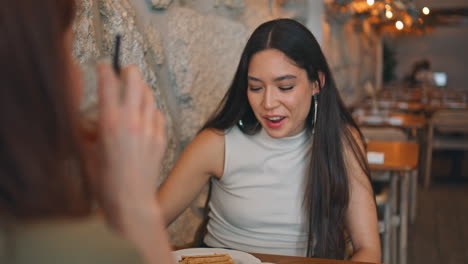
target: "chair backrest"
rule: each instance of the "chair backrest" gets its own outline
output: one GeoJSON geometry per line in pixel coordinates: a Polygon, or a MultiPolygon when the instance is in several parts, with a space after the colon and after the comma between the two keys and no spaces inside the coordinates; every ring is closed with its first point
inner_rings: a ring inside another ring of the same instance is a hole
{"type": "Polygon", "coordinates": [[[389,128],[367,127],[362,127],[361,131],[366,139],[366,141],[408,141],[408,137],[406,133],[404,133],[401,129],[397,128],[389,128]]]}

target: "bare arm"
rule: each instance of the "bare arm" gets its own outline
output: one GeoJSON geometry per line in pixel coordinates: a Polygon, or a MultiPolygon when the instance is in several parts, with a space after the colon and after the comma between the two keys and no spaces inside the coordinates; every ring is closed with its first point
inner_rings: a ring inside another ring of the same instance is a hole
{"type": "MultiPolygon", "coordinates": [[[[345,147],[345,161],[349,173],[350,197],[346,218],[346,222],[347,228],[350,234],[354,249],[353,261],[374,262],[381,262],[381,253],[380,240],[378,230],[378,222],[374,194],[370,182],[350,147],[345,147]]],[[[363,151],[365,157],[365,151],[363,143],[356,133],[355,138],[359,145],[361,151],[363,151]]]]}
{"type": "Polygon", "coordinates": [[[172,250],[169,245],[169,240],[164,221],[158,203],[149,199],[147,203],[138,199],[131,207],[121,205],[113,210],[112,215],[107,215],[111,225],[124,235],[125,238],[132,242],[135,247],[148,264],[173,264],[175,261],[171,253],[172,250]]]}
{"type": "Polygon", "coordinates": [[[182,154],[168,177],[159,189],[157,196],[167,226],[173,221],[185,210],[201,191],[211,176],[221,178],[224,167],[224,136],[221,132],[210,129],[201,132],[187,147],[182,154]]]}

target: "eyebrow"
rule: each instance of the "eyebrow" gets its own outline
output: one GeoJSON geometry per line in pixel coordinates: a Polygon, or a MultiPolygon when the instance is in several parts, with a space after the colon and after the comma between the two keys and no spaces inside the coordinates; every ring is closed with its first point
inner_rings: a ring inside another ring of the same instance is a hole
{"type": "MultiPolygon", "coordinates": [[[[286,75],[278,77],[273,80],[275,82],[286,80],[292,79],[296,79],[296,76],[292,75],[286,75]]],[[[262,82],[261,80],[252,76],[248,76],[248,79],[252,81],[258,82],[262,82]]]]}

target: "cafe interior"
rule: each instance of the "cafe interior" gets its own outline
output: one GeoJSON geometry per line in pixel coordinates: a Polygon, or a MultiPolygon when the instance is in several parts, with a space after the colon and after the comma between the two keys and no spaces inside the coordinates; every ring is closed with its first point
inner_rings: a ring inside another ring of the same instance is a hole
{"type": "MultiPolygon", "coordinates": [[[[382,262],[396,264],[468,263],[468,48],[468,0],[193,0],[81,0],[73,29],[76,37],[73,53],[85,71],[89,62],[96,58],[112,54],[115,33],[122,34],[122,65],[134,63],[142,69],[144,77],[156,95],[158,107],[162,110],[167,121],[168,148],[163,163],[163,179],[169,172],[180,154],[215,109],[228,88],[247,38],[257,26],[266,21],[277,18],[292,18],[304,24],[315,36],[325,54],[342,99],[364,135],[367,145],[367,155],[378,211],[380,236],[382,247],[382,262]]],[[[190,247],[197,229],[201,223],[207,194],[207,189],[169,228],[171,243],[176,249],[190,247]]],[[[90,91],[85,100],[95,100],[90,91]]],[[[319,263],[295,260],[289,263],[319,263]]]]}

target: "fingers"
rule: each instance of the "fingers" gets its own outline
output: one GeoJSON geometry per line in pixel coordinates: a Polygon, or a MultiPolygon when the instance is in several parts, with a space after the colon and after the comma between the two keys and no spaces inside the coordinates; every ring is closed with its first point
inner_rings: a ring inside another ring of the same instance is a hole
{"type": "Polygon", "coordinates": [[[100,204],[107,208],[112,208],[115,204],[127,207],[124,203],[132,204],[137,200],[146,201],[149,196],[153,201],[154,191],[154,184],[159,173],[165,150],[166,144],[165,120],[161,112],[157,111],[152,91],[144,82],[141,74],[135,66],[130,66],[122,69],[120,77],[117,77],[109,65],[99,65],[97,69],[99,74],[99,131],[95,146],[97,155],[90,157],[90,164],[97,168],[94,173],[99,182],[94,185],[98,188],[100,204]],[[125,191],[130,199],[123,200],[122,195],[125,191]]]}
{"type": "Polygon", "coordinates": [[[154,124],[154,133],[156,144],[156,145],[162,149],[165,149],[166,145],[166,122],[164,116],[162,112],[158,110],[154,110],[154,116],[153,120],[154,124]]]}
{"type": "Polygon", "coordinates": [[[129,112],[126,113],[131,116],[138,116],[142,106],[145,102],[144,98],[147,96],[146,90],[147,88],[146,84],[143,82],[141,74],[136,65],[130,65],[123,70],[122,75],[122,82],[124,83],[123,90],[123,100],[124,110],[129,112]]]}
{"type": "Polygon", "coordinates": [[[98,64],[96,69],[98,73],[98,97],[99,115],[99,119],[103,122],[107,122],[110,117],[111,119],[116,110],[119,106],[119,87],[120,83],[118,78],[115,74],[111,66],[107,64],[102,63],[98,64]]]}
{"type": "Polygon", "coordinates": [[[110,121],[125,118],[130,126],[137,130],[142,130],[143,135],[156,141],[156,144],[161,147],[165,147],[166,141],[166,135],[165,120],[163,115],[160,111],[156,111],[156,106],[153,93],[149,87],[143,80],[141,73],[135,65],[131,65],[123,69],[121,73],[121,83],[110,65],[106,64],[100,64],[96,67],[99,74],[98,85],[99,89],[99,119],[108,126],[110,121]],[[119,93],[122,88],[123,94],[119,93]]]}
{"type": "Polygon", "coordinates": [[[146,137],[151,138],[153,135],[155,129],[154,128],[153,122],[155,109],[155,104],[153,94],[151,89],[146,85],[145,85],[144,89],[145,97],[144,95],[143,105],[141,106],[142,114],[142,123],[143,121],[145,131],[143,132],[146,137]]]}
{"type": "Polygon", "coordinates": [[[161,149],[164,150],[166,146],[166,124],[164,116],[160,111],[156,109],[156,105],[153,93],[151,89],[146,85],[144,86],[145,94],[144,101],[142,107],[142,120],[144,123],[145,135],[153,139],[157,149],[161,149]]]}

